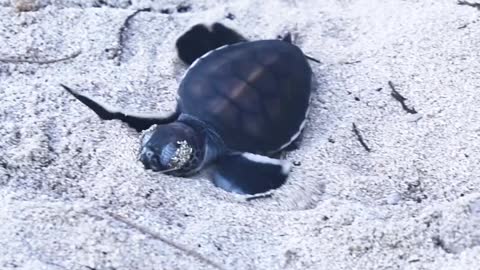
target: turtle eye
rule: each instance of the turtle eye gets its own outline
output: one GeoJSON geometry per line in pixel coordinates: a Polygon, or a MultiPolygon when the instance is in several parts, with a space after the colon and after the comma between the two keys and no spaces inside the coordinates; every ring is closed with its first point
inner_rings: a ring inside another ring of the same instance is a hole
{"type": "Polygon", "coordinates": [[[146,145],[147,143],[151,138],[154,132],[157,127],[157,125],[153,125],[148,129],[143,131],[141,135],[141,145],[142,147],[146,145]]]}

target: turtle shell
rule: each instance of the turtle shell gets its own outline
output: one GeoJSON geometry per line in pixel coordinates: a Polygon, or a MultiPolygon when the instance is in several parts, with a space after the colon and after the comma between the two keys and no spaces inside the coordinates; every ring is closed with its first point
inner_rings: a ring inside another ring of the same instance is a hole
{"type": "Polygon", "coordinates": [[[304,125],[310,99],[312,71],[302,51],[297,47],[287,42],[279,40],[263,40],[261,41],[244,42],[219,48],[208,53],[195,61],[186,73],[179,87],[179,107],[182,113],[189,114],[210,125],[222,138],[229,149],[236,151],[259,153],[273,153],[290,144],[300,133],[304,125]]]}

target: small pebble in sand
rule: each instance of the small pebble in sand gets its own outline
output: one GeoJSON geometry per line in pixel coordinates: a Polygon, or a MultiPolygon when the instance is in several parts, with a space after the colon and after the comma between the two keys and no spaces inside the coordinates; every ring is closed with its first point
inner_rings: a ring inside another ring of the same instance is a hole
{"type": "Polygon", "coordinates": [[[399,203],[401,199],[401,195],[399,193],[395,192],[391,194],[386,197],[386,200],[387,204],[392,205],[397,205],[399,203]]]}
{"type": "Polygon", "coordinates": [[[11,3],[14,7],[17,12],[26,12],[35,11],[39,9],[40,7],[40,5],[38,1],[36,0],[11,0],[11,3]]]}

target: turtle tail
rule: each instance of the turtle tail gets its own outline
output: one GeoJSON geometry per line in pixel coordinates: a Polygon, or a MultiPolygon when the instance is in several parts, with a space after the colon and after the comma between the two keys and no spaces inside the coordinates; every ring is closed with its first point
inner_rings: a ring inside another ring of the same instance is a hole
{"type": "MultiPolygon", "coordinates": [[[[290,32],[286,32],[288,33],[283,36],[284,37],[280,36],[278,37],[283,41],[291,44],[294,45],[293,38],[292,39],[292,34],[290,32]]],[[[304,53],[305,58],[311,61],[321,64],[322,63],[318,60],[304,53]]]]}

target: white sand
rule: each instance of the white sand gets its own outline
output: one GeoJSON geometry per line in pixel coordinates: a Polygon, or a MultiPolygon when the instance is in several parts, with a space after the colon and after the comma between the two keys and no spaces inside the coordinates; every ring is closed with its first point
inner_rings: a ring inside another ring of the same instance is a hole
{"type": "Polygon", "coordinates": [[[0,58],[4,60],[25,59],[45,61],[62,58],[80,52],[74,59],[48,64],[0,62],[0,269],[215,269],[212,265],[190,253],[167,244],[158,237],[163,237],[210,260],[222,269],[480,269],[480,9],[457,5],[456,0],[325,0],[277,0],[192,1],[190,12],[167,15],[159,11],[165,8],[175,9],[175,1],[103,1],[110,6],[93,7],[102,1],[60,0],[38,1],[32,5],[33,12],[18,13],[9,0],[0,0],[0,58]],[[170,177],[147,171],[135,160],[140,136],[119,121],[102,121],[58,86],[63,83],[115,106],[135,111],[167,113],[174,108],[177,86],[185,68],[176,57],[174,45],[176,37],[195,23],[221,21],[252,39],[273,38],[290,30],[298,35],[297,43],[307,53],[321,60],[321,65],[312,63],[318,85],[301,148],[287,155],[288,160],[302,162],[294,170],[288,182],[269,198],[247,201],[245,197],[224,192],[201,177],[186,179],[170,177]],[[137,9],[151,7],[154,11],[138,13],[130,22],[121,63],[114,56],[119,40],[118,33],[125,19],[137,9]],[[398,92],[406,98],[406,105],[417,110],[417,114],[408,114],[391,95],[388,81],[392,81],[398,92]],[[371,152],[362,147],[352,129],[352,123],[356,124],[371,152]],[[142,232],[127,222],[149,228],[142,232]],[[224,19],[229,12],[235,16],[234,20],[224,19]]]}

